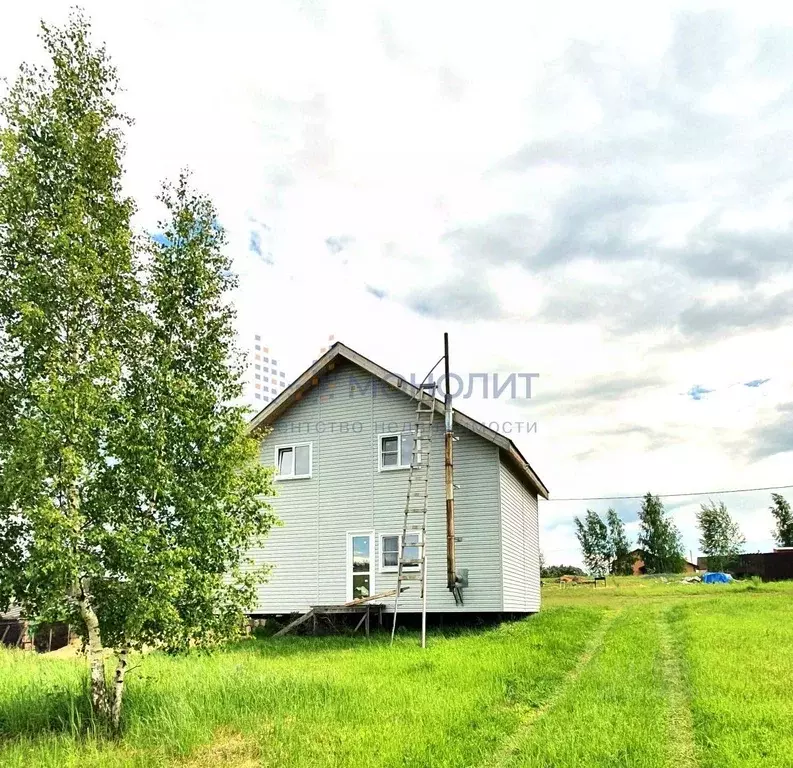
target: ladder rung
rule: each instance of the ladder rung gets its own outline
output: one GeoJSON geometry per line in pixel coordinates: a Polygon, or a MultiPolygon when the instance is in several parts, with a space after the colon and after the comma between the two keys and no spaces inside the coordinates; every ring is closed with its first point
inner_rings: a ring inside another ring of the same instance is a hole
{"type": "Polygon", "coordinates": [[[403,531],[409,531],[413,532],[420,531],[425,531],[425,526],[421,525],[411,525],[409,524],[404,526],[403,531]]]}
{"type": "Polygon", "coordinates": [[[402,560],[402,567],[418,566],[422,565],[424,561],[424,558],[417,558],[415,559],[408,559],[402,560]]]}
{"type": "Polygon", "coordinates": [[[422,541],[417,541],[412,543],[403,543],[402,550],[406,549],[424,547],[426,542],[422,541]]]}
{"type": "Polygon", "coordinates": [[[409,571],[401,575],[401,581],[422,581],[422,573],[415,571],[409,571]]]}

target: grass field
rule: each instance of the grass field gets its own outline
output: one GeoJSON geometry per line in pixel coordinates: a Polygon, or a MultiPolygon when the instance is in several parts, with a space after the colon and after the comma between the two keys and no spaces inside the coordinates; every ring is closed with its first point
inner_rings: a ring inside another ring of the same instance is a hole
{"type": "Polygon", "coordinates": [[[150,653],[130,675],[124,736],[116,742],[95,735],[87,715],[82,662],[7,651],[0,653],[0,766],[321,766],[531,766],[554,768],[693,766],[708,768],[793,766],[793,584],[708,586],[625,578],[606,588],[545,586],[541,615],[493,629],[431,636],[424,653],[408,633],[391,649],[386,637],[253,639],[212,655],[172,658],[150,653]]]}

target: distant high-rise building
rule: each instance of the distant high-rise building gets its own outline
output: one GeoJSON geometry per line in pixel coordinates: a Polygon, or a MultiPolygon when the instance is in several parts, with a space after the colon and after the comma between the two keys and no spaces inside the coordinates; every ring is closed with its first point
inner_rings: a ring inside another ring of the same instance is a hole
{"type": "Polygon", "coordinates": [[[247,345],[247,368],[243,378],[243,401],[256,411],[260,410],[276,397],[286,387],[287,381],[286,375],[279,362],[278,357],[268,344],[263,343],[261,334],[254,332],[251,343],[247,345]]]}
{"type": "Polygon", "coordinates": [[[335,335],[332,334],[328,336],[327,345],[320,347],[318,356],[314,361],[313,359],[312,363],[317,361],[316,360],[327,352],[333,345],[336,342],[335,335]]]}

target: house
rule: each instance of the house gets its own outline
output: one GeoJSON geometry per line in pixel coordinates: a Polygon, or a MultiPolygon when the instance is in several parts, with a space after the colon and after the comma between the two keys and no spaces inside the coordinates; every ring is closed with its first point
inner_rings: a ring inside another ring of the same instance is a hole
{"type": "MultiPolygon", "coordinates": [[[[255,616],[303,612],[313,605],[335,605],[395,589],[415,417],[417,387],[338,342],[250,421],[251,433],[261,437],[262,463],[275,466],[277,495],[271,502],[284,526],[275,528],[250,554],[255,562],[274,566],[268,581],[259,586],[255,616]]],[[[426,555],[428,612],[532,613],[540,608],[538,497],[548,498],[548,490],[510,439],[458,411],[454,412],[454,454],[456,570],[463,583],[461,606],[447,586],[447,540],[444,474],[443,404],[436,399],[429,472],[426,555]]],[[[400,598],[399,613],[421,610],[417,581],[400,598]]],[[[382,600],[385,611],[393,610],[393,598],[382,600]]]]}
{"type": "Polygon", "coordinates": [[[28,650],[34,649],[40,652],[47,652],[56,650],[69,644],[72,638],[71,628],[63,623],[46,624],[42,623],[38,624],[33,632],[19,606],[12,605],[5,611],[0,613],[0,645],[22,648],[28,650]]]}
{"type": "MultiPolygon", "coordinates": [[[[643,575],[647,573],[644,561],[645,557],[643,549],[634,549],[630,554],[633,561],[633,565],[632,567],[634,576],[643,575]]],[[[684,567],[682,572],[690,574],[697,573],[698,565],[688,561],[684,561],[684,567]]]]}

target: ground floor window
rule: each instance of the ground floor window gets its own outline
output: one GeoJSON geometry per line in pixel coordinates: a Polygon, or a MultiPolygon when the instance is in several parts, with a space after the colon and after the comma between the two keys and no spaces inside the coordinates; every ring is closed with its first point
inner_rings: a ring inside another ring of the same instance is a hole
{"type": "MultiPolygon", "coordinates": [[[[384,572],[397,572],[401,550],[401,534],[382,534],[380,540],[381,544],[380,549],[380,570],[384,572]]],[[[420,541],[420,532],[407,532],[405,555],[406,560],[414,560],[419,558],[421,549],[418,545],[420,541]],[[417,546],[410,546],[413,544],[417,546]]],[[[404,570],[417,570],[418,566],[405,566],[404,570]]]]}

